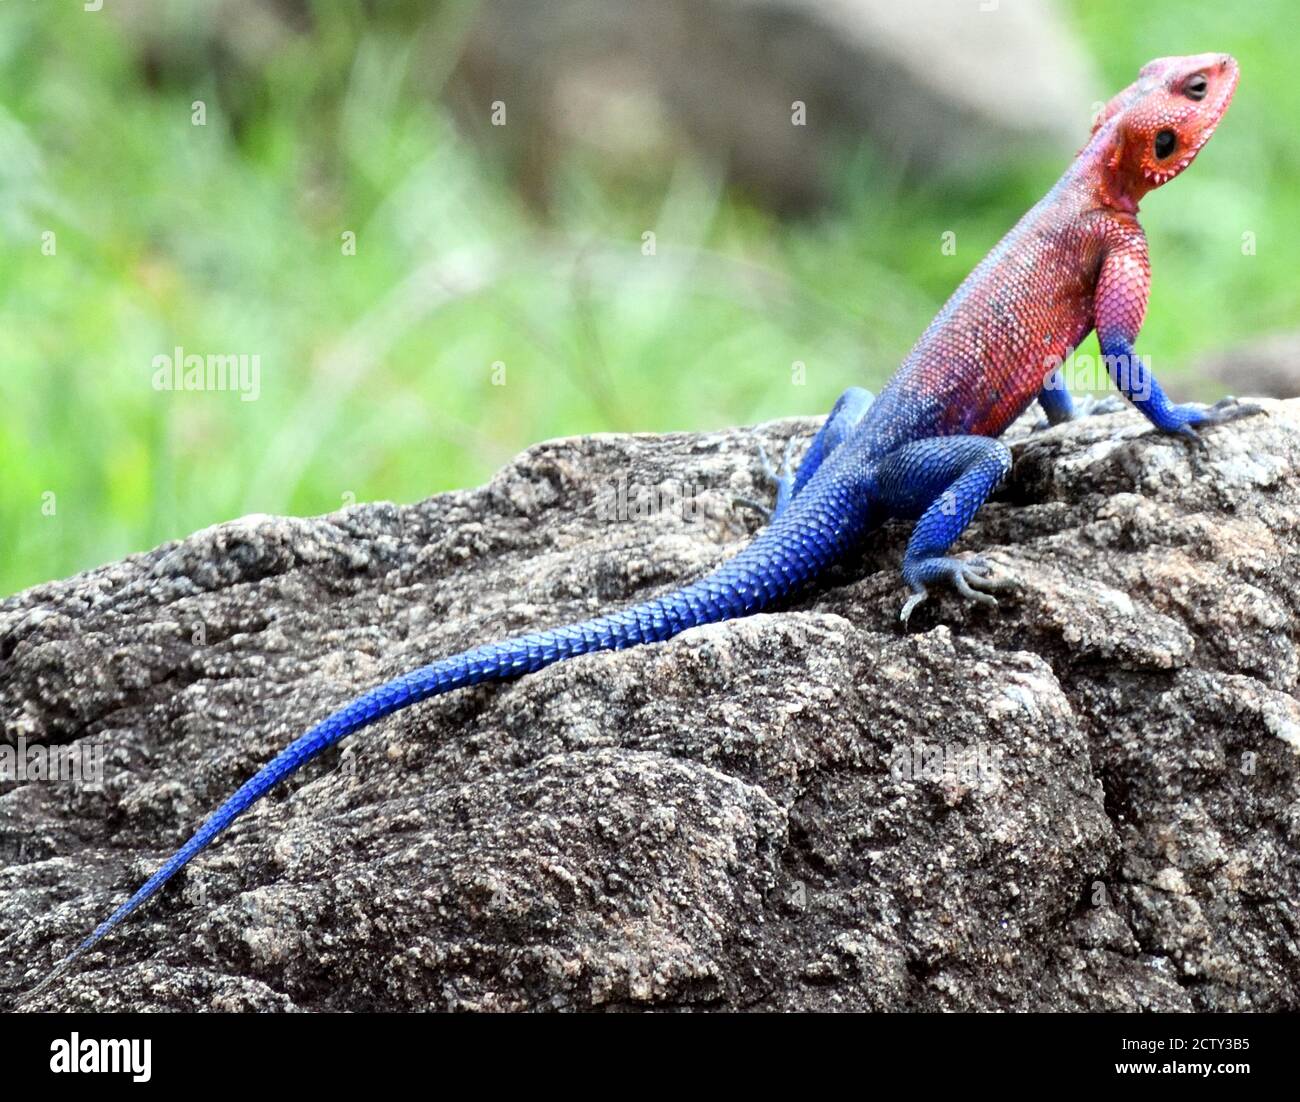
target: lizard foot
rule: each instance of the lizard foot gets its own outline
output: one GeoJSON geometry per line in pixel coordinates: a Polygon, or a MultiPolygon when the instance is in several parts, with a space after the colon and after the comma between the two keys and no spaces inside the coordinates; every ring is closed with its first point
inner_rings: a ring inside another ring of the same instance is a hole
{"type": "Polygon", "coordinates": [[[763,475],[776,489],[776,497],[775,506],[771,508],[750,498],[733,497],[733,505],[748,508],[757,512],[769,522],[781,512],[790,499],[795,479],[792,463],[792,456],[796,441],[792,437],[786,444],[780,469],[773,464],[761,440],[756,441],[763,475]]]}
{"type": "Polygon", "coordinates": [[[999,604],[990,591],[1004,590],[1014,586],[1012,579],[995,577],[989,573],[990,564],[982,558],[963,560],[945,556],[939,556],[904,565],[904,578],[914,591],[902,608],[900,619],[907,624],[914,609],[928,598],[928,582],[944,581],[952,585],[960,595],[969,600],[995,607],[999,604]]]}
{"type": "Polygon", "coordinates": [[[774,485],[780,494],[783,487],[788,494],[788,488],[793,485],[795,476],[792,463],[792,457],[796,442],[792,436],[787,440],[783,454],[781,465],[779,469],[774,466],[761,440],[758,443],[759,456],[763,472],[768,481],[774,485]]]}
{"type": "Polygon", "coordinates": [[[1264,408],[1250,403],[1243,403],[1234,397],[1228,396],[1218,401],[1214,405],[1204,409],[1187,403],[1173,408],[1187,419],[1175,429],[1177,433],[1193,441],[1200,447],[1206,447],[1206,442],[1197,430],[1228,423],[1255,414],[1268,414],[1264,408]]]}

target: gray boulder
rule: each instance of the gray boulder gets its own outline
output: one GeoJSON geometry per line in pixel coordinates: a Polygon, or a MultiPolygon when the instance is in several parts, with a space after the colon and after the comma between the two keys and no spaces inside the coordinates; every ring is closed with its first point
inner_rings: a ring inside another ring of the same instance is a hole
{"type": "Polygon", "coordinates": [[[783,210],[802,210],[825,200],[846,153],[870,138],[881,163],[928,173],[968,169],[1053,144],[1066,156],[1085,144],[1095,108],[1109,95],[1055,0],[1036,3],[868,0],[664,0],[618,3],[601,0],[489,0],[480,6],[447,91],[464,127],[506,158],[527,195],[546,201],[558,151],[575,146],[599,152],[605,163],[635,175],[672,160],[688,147],[758,199],[783,210]],[[489,103],[507,104],[509,125],[489,126],[489,103]]]}
{"type": "MultiPolygon", "coordinates": [[[[468,690],[415,707],[343,742],[259,805],[68,976],[27,1004],[40,1009],[276,1010],[625,1008],[1195,1010],[1296,1009],[1300,979],[1294,908],[1300,893],[1300,709],[1296,705],[1300,538],[1300,402],[1266,402],[1270,414],[1209,432],[1204,450],[1154,433],[1131,411],[1014,437],[1015,472],[958,546],[982,551],[1021,584],[993,611],[939,594],[902,627],[898,563],[908,529],[891,525],[815,590],[774,613],[686,632],[668,643],[570,660],[512,684],[468,690]]],[[[731,506],[731,496],[761,494],[751,431],[587,438],[540,443],[479,489],[439,495],[408,508],[376,503],[313,519],[248,517],[0,602],[0,714],[6,743],[101,754],[100,780],[0,779],[0,1007],[10,1007],[240,783],[309,724],[372,683],[492,637],[584,617],[690,580],[739,548],[757,522],[731,506]]],[[[770,449],[815,429],[807,418],[760,427],[770,449]]]]}

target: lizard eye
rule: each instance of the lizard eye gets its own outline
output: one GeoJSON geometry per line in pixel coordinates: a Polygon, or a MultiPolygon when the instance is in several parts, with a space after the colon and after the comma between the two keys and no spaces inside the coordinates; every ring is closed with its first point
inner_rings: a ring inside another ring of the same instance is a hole
{"type": "Polygon", "coordinates": [[[1177,143],[1176,135],[1173,130],[1165,129],[1158,132],[1155,138],[1154,145],[1155,156],[1159,159],[1164,159],[1173,153],[1177,143]]]}
{"type": "Polygon", "coordinates": [[[1208,81],[1203,74],[1197,73],[1188,78],[1184,85],[1183,92],[1189,99],[1197,101],[1203,100],[1208,91],[1208,81]]]}

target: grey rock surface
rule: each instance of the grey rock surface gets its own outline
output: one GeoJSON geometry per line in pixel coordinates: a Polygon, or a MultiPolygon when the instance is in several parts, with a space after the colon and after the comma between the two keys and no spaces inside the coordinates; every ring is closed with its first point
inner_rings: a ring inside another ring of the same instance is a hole
{"type": "MultiPolygon", "coordinates": [[[[979,549],[1021,584],[993,611],[942,594],[900,626],[902,526],[889,526],[818,588],[772,613],[686,632],[669,643],[574,659],[517,682],[431,700],[346,740],[264,801],[67,977],[28,1004],[37,1009],[283,1010],[608,1008],[1226,1010],[1300,1006],[1297,616],[1300,611],[1300,402],[1266,402],[1270,414],[1209,432],[1205,449],[1156,435],[1131,411],[1016,437],[1014,474],[958,546],[979,549]]],[[[103,781],[0,780],[0,1008],[11,1006],[244,779],[309,724],[372,683],[488,638],[585,616],[689,580],[739,548],[756,521],[731,507],[731,496],[761,494],[751,432],[567,439],[534,446],[483,487],[402,507],[376,503],[313,519],[250,517],[0,602],[0,714],[6,743],[103,749],[103,781]]],[[[757,429],[771,449],[817,424],[795,419],[757,429]]]]}

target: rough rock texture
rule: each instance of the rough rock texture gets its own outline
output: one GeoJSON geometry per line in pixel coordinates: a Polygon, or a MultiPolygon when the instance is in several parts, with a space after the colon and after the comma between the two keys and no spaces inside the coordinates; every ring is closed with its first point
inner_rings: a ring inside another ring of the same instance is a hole
{"type": "MultiPolygon", "coordinates": [[[[1206,449],[1156,435],[1131,411],[1018,438],[1014,474],[959,546],[983,549],[1022,585],[993,612],[943,594],[900,626],[902,526],[890,527],[816,591],[774,613],[686,632],[672,642],[565,662],[522,681],[432,700],[348,740],[265,801],[62,982],[29,1004],[39,1008],[261,1009],[476,1008],[1265,1009],[1300,1006],[1297,616],[1300,611],[1300,402],[1267,403],[1271,414],[1210,432],[1206,449]]],[[[750,432],[557,440],[532,448],[482,489],[441,495],[407,508],[378,503],[315,519],[249,517],[0,603],[0,713],[6,739],[106,746],[103,787],[44,781],[0,782],[0,1005],[11,1005],[238,784],[309,723],[374,681],[490,637],[587,615],[690,579],[738,548],[755,521],[730,507],[731,495],[760,493],[750,432]],[[662,509],[638,517],[639,492],[651,490],[662,509]]],[[[758,429],[771,447],[816,425],[804,419],[758,429]]]]}

